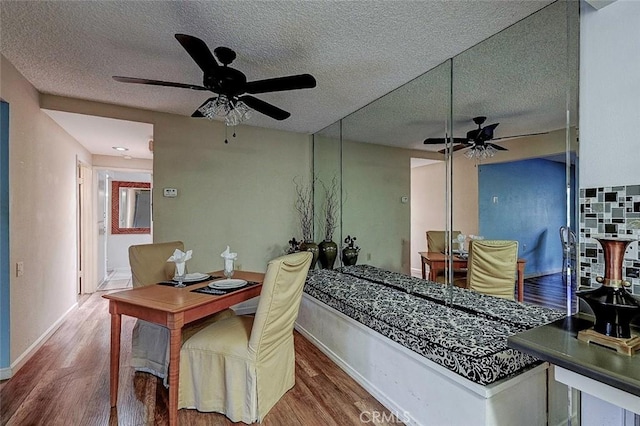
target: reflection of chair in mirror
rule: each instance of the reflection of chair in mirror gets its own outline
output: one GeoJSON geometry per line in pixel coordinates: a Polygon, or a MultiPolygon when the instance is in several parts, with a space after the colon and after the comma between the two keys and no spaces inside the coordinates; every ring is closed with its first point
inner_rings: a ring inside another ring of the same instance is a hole
{"type": "Polygon", "coordinates": [[[576,245],[576,235],[568,226],[561,226],[559,230],[563,254],[563,279],[566,284],[566,268],[571,267],[571,278],[573,282],[576,271],[577,264],[576,261],[577,256],[576,253],[577,248],[576,245]]]}
{"type": "Polygon", "coordinates": [[[507,299],[515,300],[514,294],[518,255],[518,242],[507,240],[474,240],[469,248],[467,287],[478,292],[507,299]]]}
{"type": "Polygon", "coordinates": [[[179,408],[193,408],[205,412],[221,412],[234,422],[252,423],[263,420],[266,414],[295,383],[295,359],[293,329],[301,301],[303,288],[312,257],[311,252],[297,252],[269,261],[255,317],[247,316],[236,316],[222,320],[207,327],[184,342],[180,355],[179,408]]]}
{"type": "MultiPolygon", "coordinates": [[[[446,249],[446,231],[435,230],[426,231],[427,245],[427,252],[435,252],[444,253],[446,249]]],[[[454,285],[461,287],[466,287],[466,277],[467,273],[466,269],[457,269],[453,271],[454,273],[454,285]]],[[[462,233],[459,231],[451,231],[451,240],[449,243],[449,248],[457,249],[457,237],[462,233]]],[[[445,271],[439,271],[435,281],[441,283],[446,282],[445,271]]]]}
{"type": "MultiPolygon", "coordinates": [[[[167,376],[169,356],[169,330],[165,327],[139,319],[135,324],[132,335],[132,366],[138,371],[145,371],[165,379],[165,383],[169,381],[167,376]]],[[[176,249],[184,250],[184,244],[180,241],[162,243],[135,245],[129,246],[129,259],[132,275],[133,288],[155,284],[172,278],[175,271],[175,263],[166,261],[176,249]]],[[[214,321],[234,315],[233,310],[227,309],[203,321],[190,324],[183,328],[183,341],[205,326],[214,321]]]]}

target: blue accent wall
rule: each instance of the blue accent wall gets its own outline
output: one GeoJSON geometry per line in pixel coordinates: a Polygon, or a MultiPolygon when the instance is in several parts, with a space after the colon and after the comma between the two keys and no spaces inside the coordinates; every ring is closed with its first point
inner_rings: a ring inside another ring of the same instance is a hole
{"type": "Polygon", "coordinates": [[[9,134],[9,104],[0,100],[0,369],[10,368],[10,287],[9,242],[9,176],[8,172],[9,160],[8,156],[9,154],[8,144],[9,134]]]}
{"type": "Polygon", "coordinates": [[[500,239],[517,240],[519,244],[519,256],[527,261],[525,269],[525,276],[546,274],[561,271],[563,254],[559,234],[559,228],[566,223],[566,187],[565,164],[542,159],[532,159],[505,163],[481,165],[478,169],[479,201],[479,233],[487,239],[500,239]]]}

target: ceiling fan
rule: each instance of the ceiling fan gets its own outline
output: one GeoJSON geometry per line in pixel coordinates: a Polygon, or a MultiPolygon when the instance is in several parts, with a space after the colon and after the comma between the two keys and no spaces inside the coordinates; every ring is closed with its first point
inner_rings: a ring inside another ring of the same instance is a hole
{"type": "MultiPolygon", "coordinates": [[[[220,46],[214,49],[215,58],[205,43],[197,37],[183,34],[175,34],[176,39],[189,54],[204,73],[202,86],[198,85],[180,83],[129,77],[113,76],[113,79],[120,82],[183,88],[201,91],[210,91],[218,95],[208,99],[193,113],[191,117],[204,117],[213,118],[213,115],[227,116],[230,111],[235,111],[244,116],[248,109],[252,109],[277,120],[283,120],[290,117],[290,113],[251,95],[254,94],[312,88],[316,86],[316,79],[310,74],[294,75],[248,82],[244,73],[228,66],[236,59],[236,54],[232,49],[220,46]]],[[[237,117],[231,123],[227,117],[227,124],[234,125],[241,121],[243,117],[237,117]]]]}
{"type": "MultiPolygon", "coordinates": [[[[520,137],[537,135],[546,133],[548,132],[536,133],[498,138],[494,138],[494,130],[500,123],[490,124],[482,127],[487,118],[483,116],[473,117],[473,121],[479,128],[468,131],[465,138],[452,138],[454,144],[452,150],[453,152],[470,147],[473,152],[484,152],[488,151],[491,157],[495,151],[506,151],[508,149],[488,141],[495,141],[505,139],[510,139],[520,137]]],[[[424,140],[424,144],[446,144],[446,138],[428,138],[424,140]]],[[[447,149],[442,149],[437,152],[444,153],[447,149]]]]}

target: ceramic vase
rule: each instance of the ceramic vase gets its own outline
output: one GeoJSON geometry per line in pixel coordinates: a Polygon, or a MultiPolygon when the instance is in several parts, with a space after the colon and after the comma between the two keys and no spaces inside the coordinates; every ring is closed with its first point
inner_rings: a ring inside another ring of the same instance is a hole
{"type": "Polygon", "coordinates": [[[358,249],[351,247],[345,247],[342,251],[342,262],[344,266],[348,266],[355,265],[357,261],[358,255],[358,249]]]}
{"type": "Polygon", "coordinates": [[[312,253],[312,261],[310,266],[310,270],[314,269],[318,260],[319,254],[319,245],[312,241],[306,241],[301,243],[300,242],[299,249],[301,251],[308,251],[312,253]]]}
{"type": "Polygon", "coordinates": [[[333,269],[338,250],[336,243],[330,240],[324,240],[318,245],[319,249],[319,260],[322,268],[327,269],[333,269]]]}

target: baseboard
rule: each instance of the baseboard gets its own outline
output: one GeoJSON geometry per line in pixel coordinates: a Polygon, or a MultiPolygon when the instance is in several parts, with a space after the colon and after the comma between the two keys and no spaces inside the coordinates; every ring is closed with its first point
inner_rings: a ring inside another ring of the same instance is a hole
{"type": "Polygon", "coordinates": [[[422,278],[422,271],[421,269],[411,268],[411,276],[419,278],[422,278]]]}
{"type": "Polygon", "coordinates": [[[562,268],[560,269],[555,269],[548,271],[539,272],[530,274],[525,274],[524,280],[525,279],[535,278],[539,277],[561,273],[563,272],[562,268]]]}
{"type": "Polygon", "coordinates": [[[48,339],[60,326],[66,319],[70,313],[79,307],[77,301],[31,345],[12,363],[9,369],[9,378],[16,372],[20,370],[29,359],[45,344],[48,339]]]}
{"type": "Polygon", "coordinates": [[[420,423],[398,405],[393,399],[388,396],[366,378],[353,368],[339,356],[330,349],[304,328],[300,324],[296,323],[295,328],[298,332],[306,338],[354,380],[394,415],[405,424],[414,425],[420,425],[420,423]]]}

